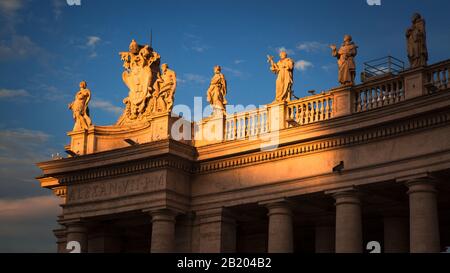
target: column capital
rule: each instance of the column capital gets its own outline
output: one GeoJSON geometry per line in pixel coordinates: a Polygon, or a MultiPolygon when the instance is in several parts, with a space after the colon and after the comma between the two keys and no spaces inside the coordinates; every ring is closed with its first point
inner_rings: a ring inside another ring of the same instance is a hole
{"type": "Polygon", "coordinates": [[[344,188],[328,191],[324,193],[330,195],[336,200],[336,201],[335,205],[348,204],[355,204],[360,205],[361,203],[360,199],[361,195],[361,193],[354,187],[347,187],[349,188],[344,188]]]}
{"type": "Polygon", "coordinates": [[[157,210],[153,210],[143,211],[146,212],[152,217],[152,222],[161,221],[166,221],[175,222],[175,219],[178,214],[176,211],[169,209],[155,209],[157,210]]]}
{"type": "Polygon", "coordinates": [[[268,209],[268,216],[270,216],[276,214],[281,214],[288,215],[292,216],[292,205],[288,200],[284,199],[275,199],[277,200],[272,200],[258,203],[264,206],[268,209]]]}

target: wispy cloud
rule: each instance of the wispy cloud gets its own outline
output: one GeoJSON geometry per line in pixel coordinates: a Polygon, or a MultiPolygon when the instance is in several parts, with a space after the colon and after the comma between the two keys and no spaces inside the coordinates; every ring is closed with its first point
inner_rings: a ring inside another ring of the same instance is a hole
{"type": "Polygon", "coordinates": [[[229,68],[231,67],[224,67],[226,66],[222,67],[222,69],[224,73],[228,73],[235,77],[239,77],[239,78],[244,76],[244,73],[241,71],[237,69],[229,68]]]}
{"type": "Polygon", "coordinates": [[[122,113],[124,109],[115,105],[114,105],[109,101],[101,99],[93,99],[91,103],[89,105],[90,107],[99,109],[118,115],[122,113]]]}
{"type": "Polygon", "coordinates": [[[1,0],[0,3],[0,21],[2,24],[0,29],[9,33],[15,33],[15,28],[18,23],[21,22],[22,18],[18,14],[20,10],[24,8],[25,4],[25,0],[1,0]]]}
{"type": "Polygon", "coordinates": [[[32,56],[40,56],[40,54],[45,52],[41,48],[32,41],[30,37],[26,36],[18,35],[14,35],[8,40],[0,40],[0,61],[21,60],[26,59],[32,56]]]}
{"type": "Polygon", "coordinates": [[[29,97],[31,96],[29,92],[23,89],[6,89],[2,88],[1,90],[0,88],[0,99],[20,98],[23,97],[29,97]]]}
{"type": "Polygon", "coordinates": [[[235,59],[233,63],[236,65],[238,65],[242,63],[246,62],[246,60],[237,59],[236,61],[235,59]]]}
{"type": "Polygon", "coordinates": [[[321,68],[322,69],[328,72],[329,71],[335,69],[337,66],[337,64],[333,63],[329,63],[331,64],[322,65],[321,68]]]}
{"type": "Polygon", "coordinates": [[[211,47],[205,43],[201,37],[190,33],[184,33],[183,38],[183,48],[194,51],[198,53],[202,53],[209,49],[211,47]]]}
{"type": "Polygon", "coordinates": [[[295,68],[296,70],[305,71],[309,68],[313,67],[313,64],[311,62],[304,60],[300,60],[295,62],[295,68]]]}
{"type": "Polygon", "coordinates": [[[89,56],[90,58],[94,58],[98,56],[96,49],[97,45],[99,45],[100,44],[102,40],[100,37],[96,36],[88,36],[87,39],[85,46],[90,52],[89,56]]]}
{"type": "Polygon", "coordinates": [[[291,49],[286,48],[285,46],[281,46],[281,47],[276,48],[276,51],[279,53],[283,51],[287,53],[289,55],[295,55],[295,51],[291,49]]]}
{"type": "Polygon", "coordinates": [[[0,252],[56,252],[55,239],[51,231],[56,227],[56,223],[57,215],[61,213],[61,209],[59,205],[61,201],[58,197],[48,195],[36,197],[15,199],[0,199],[0,234],[0,252]]]}
{"type": "Polygon", "coordinates": [[[208,78],[204,76],[197,74],[190,73],[186,73],[184,74],[183,74],[177,78],[177,82],[183,83],[198,84],[203,84],[207,82],[208,80],[208,78]]]}
{"type": "Polygon", "coordinates": [[[60,17],[61,16],[63,7],[67,5],[67,2],[64,0],[53,0],[52,3],[53,7],[53,11],[55,19],[58,20],[60,17]]]}
{"type": "Polygon", "coordinates": [[[304,51],[309,53],[312,52],[316,52],[323,51],[327,50],[328,46],[327,44],[315,41],[305,41],[307,42],[302,42],[297,45],[296,48],[300,51],[304,51]]]}

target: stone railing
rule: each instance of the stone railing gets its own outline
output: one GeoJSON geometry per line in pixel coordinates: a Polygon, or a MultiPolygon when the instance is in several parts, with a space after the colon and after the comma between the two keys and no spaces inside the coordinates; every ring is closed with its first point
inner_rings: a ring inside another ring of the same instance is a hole
{"type": "Polygon", "coordinates": [[[392,104],[405,100],[405,96],[404,79],[402,76],[396,76],[388,79],[363,84],[354,88],[354,107],[353,112],[362,112],[392,104]]]}
{"type": "Polygon", "coordinates": [[[425,86],[428,92],[429,93],[433,93],[450,88],[450,61],[445,61],[430,66],[426,68],[425,82],[425,86]]]}
{"type": "Polygon", "coordinates": [[[227,114],[225,118],[225,141],[231,140],[244,139],[250,137],[255,137],[269,132],[269,128],[268,111],[266,107],[261,108],[246,112],[231,114],[227,114]]]}
{"type": "Polygon", "coordinates": [[[323,94],[306,97],[298,100],[292,101],[287,104],[287,127],[291,127],[308,124],[321,121],[327,120],[333,118],[333,103],[334,97],[331,91],[323,94]]]}

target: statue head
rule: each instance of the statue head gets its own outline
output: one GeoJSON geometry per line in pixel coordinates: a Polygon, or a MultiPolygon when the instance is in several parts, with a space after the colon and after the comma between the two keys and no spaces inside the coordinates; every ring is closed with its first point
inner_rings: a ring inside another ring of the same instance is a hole
{"type": "Polygon", "coordinates": [[[412,17],[412,23],[415,23],[416,21],[421,19],[422,18],[420,14],[418,13],[414,13],[412,17]]]}
{"type": "Polygon", "coordinates": [[[344,38],[344,44],[350,44],[352,41],[352,36],[350,35],[345,35],[344,38]]]}
{"type": "Polygon", "coordinates": [[[144,59],[149,59],[151,54],[149,48],[149,46],[148,45],[144,46],[139,52],[139,55],[144,59]]]}
{"type": "Polygon", "coordinates": [[[85,81],[81,81],[79,84],[80,89],[85,89],[87,86],[87,82],[85,81]]]}
{"type": "Polygon", "coordinates": [[[168,68],[168,64],[164,63],[161,65],[161,68],[164,73],[165,72],[166,72],[168,68]]]}
{"type": "Polygon", "coordinates": [[[286,51],[282,50],[284,51],[280,51],[279,56],[281,60],[282,58],[282,60],[286,58],[287,58],[287,54],[286,51]]]}
{"type": "Polygon", "coordinates": [[[139,52],[139,46],[135,40],[133,38],[129,46],[129,52],[133,54],[138,54],[139,52]]]}
{"type": "Polygon", "coordinates": [[[221,72],[221,66],[217,65],[215,66],[214,67],[214,72],[217,74],[221,72]]]}

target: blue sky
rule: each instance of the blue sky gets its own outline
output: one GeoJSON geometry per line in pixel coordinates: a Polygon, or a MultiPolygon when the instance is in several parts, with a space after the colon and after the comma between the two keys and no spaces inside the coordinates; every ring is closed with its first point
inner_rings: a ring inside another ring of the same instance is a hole
{"type": "MultiPolygon", "coordinates": [[[[40,221],[43,232],[49,233],[55,219],[50,192],[40,189],[33,177],[40,174],[32,162],[50,159],[52,153],[61,152],[68,141],[66,134],[73,126],[71,114],[67,107],[82,80],[86,80],[92,92],[91,117],[96,125],[114,124],[120,114],[123,99],[128,93],[121,79],[122,65],[118,52],[127,50],[132,38],[141,43],[149,43],[150,29],[153,29],[153,47],[177,74],[179,81],[175,99],[176,104],[193,105],[194,96],[204,97],[214,64],[222,65],[229,87],[227,100],[232,104],[255,105],[270,103],[274,98],[275,76],[270,72],[266,60],[266,54],[276,55],[279,48],[285,48],[297,65],[294,75],[294,89],[297,96],[305,96],[307,90],[327,90],[337,86],[336,60],[330,56],[329,43],[340,44],[345,33],[351,34],[359,47],[357,59],[359,74],[363,62],[390,54],[406,62],[405,39],[404,34],[413,12],[420,12],[426,19],[431,63],[449,58],[450,41],[449,0],[381,0],[381,6],[370,6],[363,0],[328,1],[324,0],[308,1],[131,1],[81,0],[81,6],[68,6],[65,0],[1,0],[0,8],[0,204],[13,210],[22,208],[26,202],[39,205],[39,198],[43,198],[40,221]]],[[[19,231],[0,229],[0,251],[22,251],[26,248],[36,251],[53,251],[53,238],[42,233],[41,241],[16,243],[27,236],[19,231]]],[[[23,226],[25,219],[5,217],[0,206],[0,223],[10,221],[23,226]]]]}

